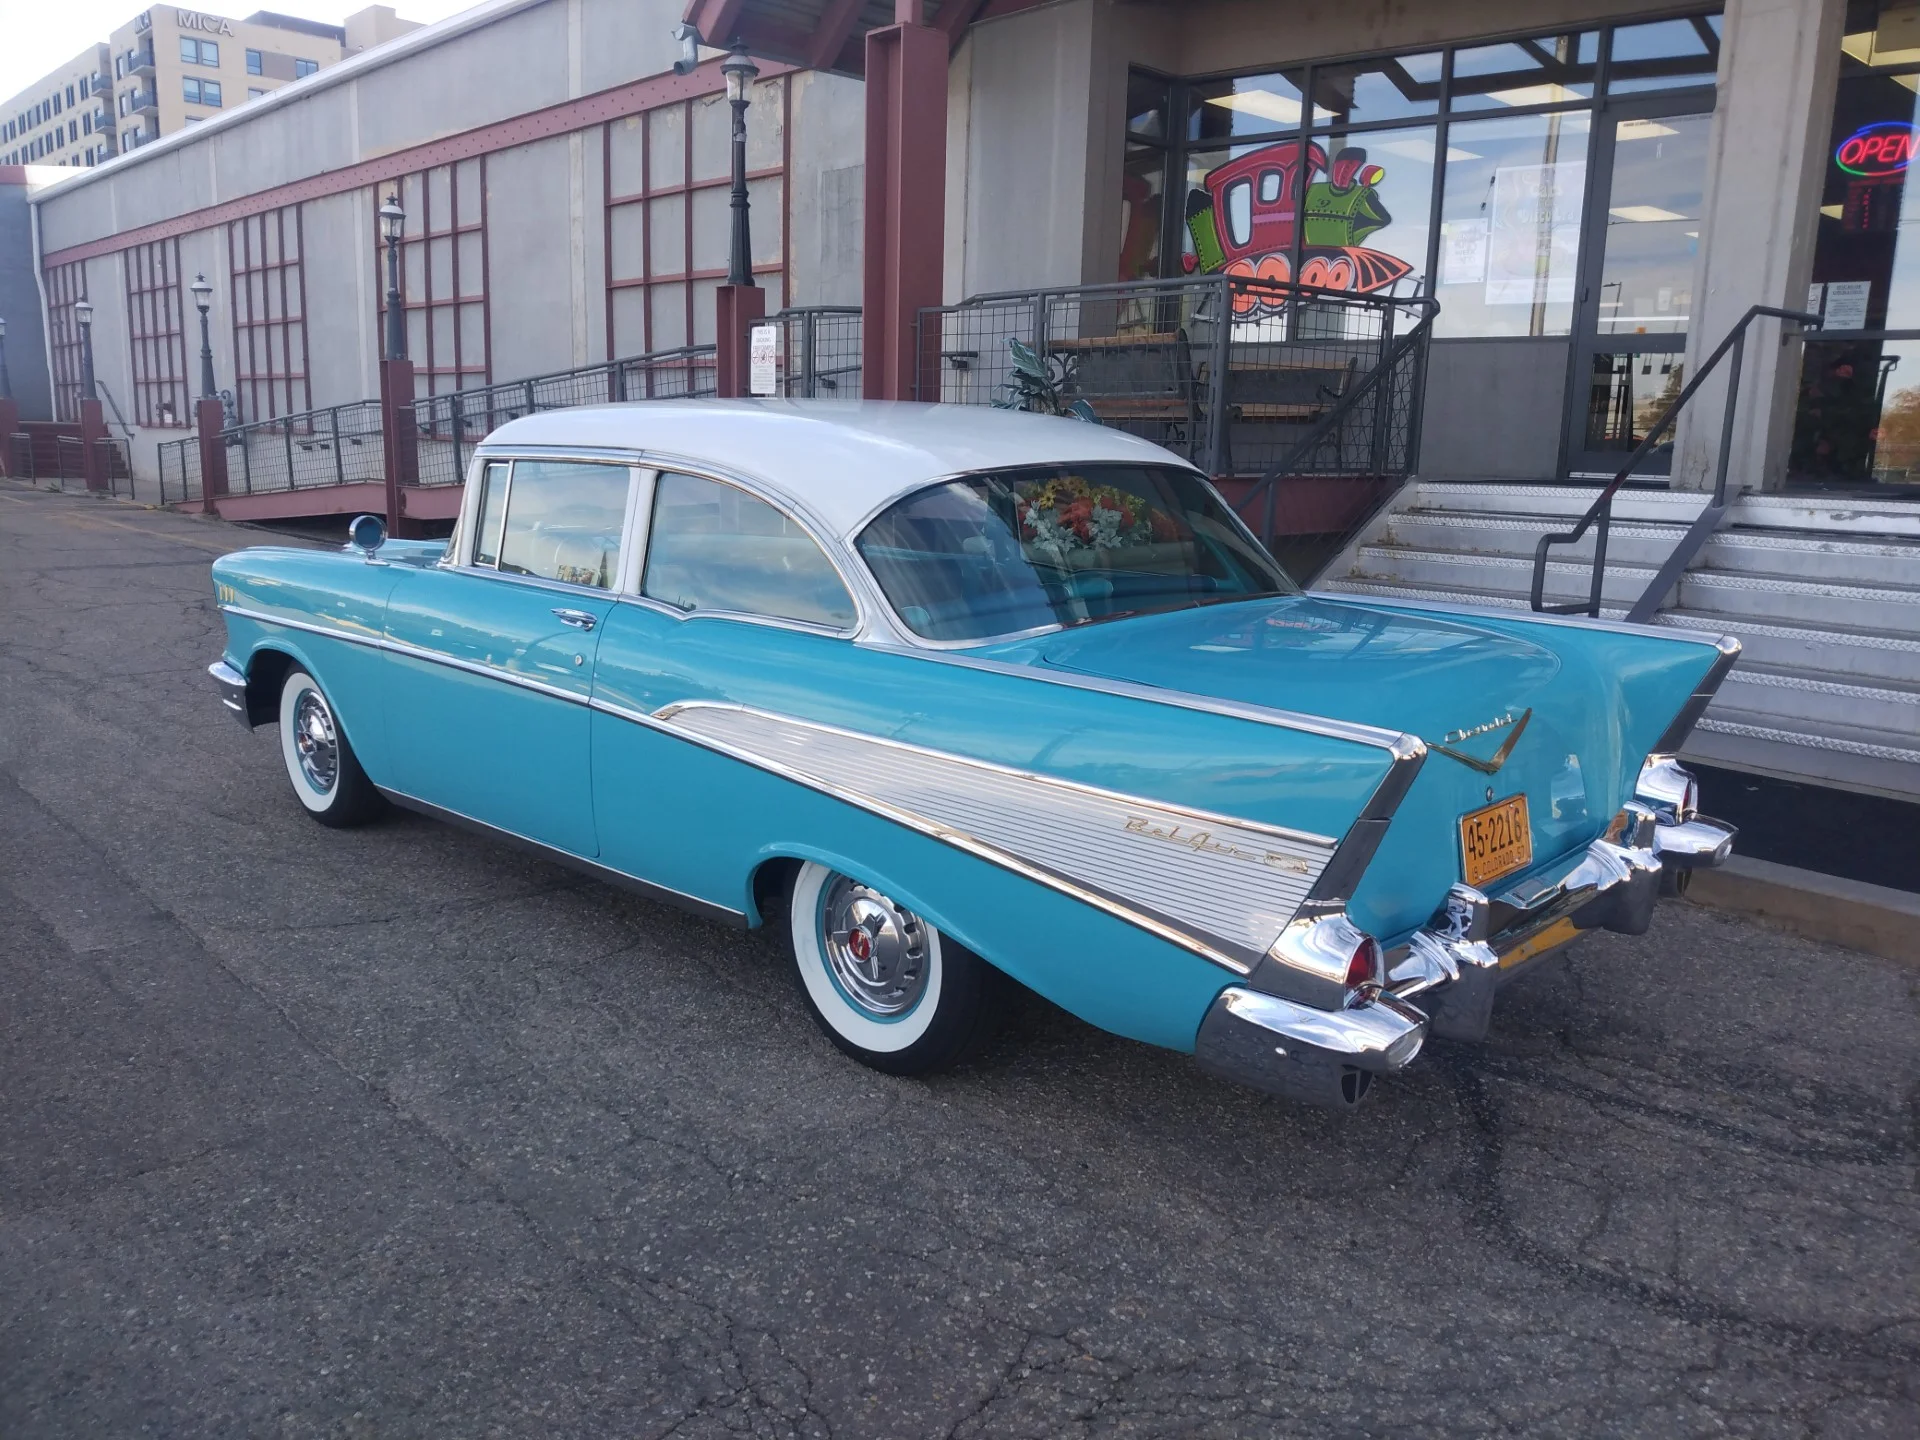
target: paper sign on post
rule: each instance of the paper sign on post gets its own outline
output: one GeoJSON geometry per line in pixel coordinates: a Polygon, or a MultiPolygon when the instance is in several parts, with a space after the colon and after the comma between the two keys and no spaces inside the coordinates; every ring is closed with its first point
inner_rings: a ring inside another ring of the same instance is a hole
{"type": "Polygon", "coordinates": [[[749,393],[755,396],[774,396],[777,392],[777,351],[778,327],[773,325],[755,325],[750,330],[749,371],[749,393]]]}
{"type": "Polygon", "coordinates": [[[1826,284],[1826,302],[1823,328],[1829,330],[1854,330],[1866,328],[1871,286],[1871,281],[1833,281],[1826,284]]]}

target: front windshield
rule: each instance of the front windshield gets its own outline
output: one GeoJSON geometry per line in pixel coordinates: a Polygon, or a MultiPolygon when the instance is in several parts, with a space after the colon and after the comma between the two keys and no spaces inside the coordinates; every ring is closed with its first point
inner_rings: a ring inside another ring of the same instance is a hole
{"type": "Polygon", "coordinates": [[[1112,464],[1073,467],[1038,466],[947,481],[907,496],[880,514],[862,532],[856,545],[896,612],[918,636],[937,641],[963,641],[1297,590],[1281,569],[1233,519],[1216,493],[1196,475],[1171,467],[1112,464]]]}

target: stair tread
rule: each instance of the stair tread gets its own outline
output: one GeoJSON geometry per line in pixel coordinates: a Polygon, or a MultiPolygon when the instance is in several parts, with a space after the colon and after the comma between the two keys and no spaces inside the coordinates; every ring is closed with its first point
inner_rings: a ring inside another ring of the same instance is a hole
{"type": "MultiPolygon", "coordinates": [[[[1524,515],[1502,512],[1445,509],[1414,505],[1394,512],[1393,520],[1413,520],[1462,528],[1480,527],[1497,530],[1551,530],[1568,528],[1575,517],[1555,515],[1524,515]]],[[[1677,537],[1685,534],[1689,522],[1615,518],[1609,526],[1612,534],[1628,533],[1677,537]]]]}
{"type": "Polygon", "coordinates": [[[1726,678],[1726,683],[1750,683],[1756,685],[1803,689],[1920,706],[1920,683],[1882,677],[1866,680],[1856,677],[1839,676],[1832,673],[1750,661],[1743,657],[1726,678]]]}
{"type": "Polygon", "coordinates": [[[1803,720],[1768,713],[1715,705],[1710,707],[1696,728],[1723,734],[1742,734],[1820,749],[1828,749],[1875,755],[1879,758],[1911,760],[1920,764],[1920,747],[1911,736],[1870,727],[1803,720]]]}
{"type": "Polygon", "coordinates": [[[1796,550],[1815,553],[1854,554],[1920,559],[1920,539],[1895,536],[1858,537],[1830,532],[1729,525],[1712,536],[1715,543],[1726,543],[1742,549],[1796,550]]]}
{"type": "Polygon", "coordinates": [[[1780,593],[1814,593],[1841,592],[1850,597],[1887,599],[1920,603],[1920,584],[1910,585],[1881,581],[1870,584],[1856,582],[1776,575],[1741,569],[1692,569],[1682,577],[1681,584],[1696,583],[1710,588],[1759,590],[1780,593]]]}
{"type": "Polygon", "coordinates": [[[1656,622],[1681,628],[1758,633],[1785,638],[1804,638],[1822,644],[1845,644],[1870,648],[1920,651],[1920,636],[1860,627],[1837,628],[1802,622],[1790,623],[1736,619],[1731,627],[1726,616],[1681,607],[1656,616],[1656,622]]]}

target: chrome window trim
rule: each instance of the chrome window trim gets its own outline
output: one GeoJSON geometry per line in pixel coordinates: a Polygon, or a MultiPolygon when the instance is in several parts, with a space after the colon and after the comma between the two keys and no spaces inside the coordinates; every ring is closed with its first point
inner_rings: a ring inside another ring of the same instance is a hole
{"type": "MultiPolygon", "coordinates": [[[[926,490],[980,476],[994,476],[1046,465],[1070,466],[1076,464],[1144,467],[1152,463],[1144,458],[1140,461],[1118,460],[1060,461],[989,467],[953,472],[900,491],[870,510],[848,532],[844,542],[852,561],[859,565],[898,637],[914,649],[953,650],[1008,643],[1066,630],[1070,627],[1060,622],[990,635],[956,640],[937,640],[921,636],[899,615],[859,548],[858,539],[867,527],[894,506],[926,490]]],[[[1167,462],[1158,468],[1184,471],[1212,491],[1233,525],[1241,529],[1244,539],[1262,554],[1268,553],[1228,500],[1204,473],[1169,454],[1167,462]]],[[[1256,595],[1239,598],[1244,602],[1267,597],[1256,595]]],[[[1220,603],[1234,603],[1225,597],[1220,603]]]]}
{"type": "Polygon", "coordinates": [[[627,513],[623,529],[624,548],[612,593],[621,598],[637,594],[650,532],[651,509],[659,472],[656,468],[640,465],[630,466],[632,475],[627,513]]]}
{"type": "Polygon", "coordinates": [[[580,585],[575,583],[499,570],[499,555],[492,567],[466,561],[450,568],[512,579],[537,581],[591,594],[612,595],[619,593],[619,581],[626,568],[633,518],[634,493],[638,485],[641,467],[625,453],[566,449],[558,447],[516,447],[508,451],[476,452],[461,510],[463,515],[477,502],[477,487],[471,483],[486,462],[507,463],[510,469],[502,509],[501,556],[505,550],[508,527],[512,517],[512,499],[518,463],[523,460],[545,463],[575,463],[585,465],[616,465],[627,469],[628,489],[621,530],[622,551],[612,582],[606,587],[580,585]]]}
{"type": "MultiPolygon", "coordinates": [[[[854,609],[854,623],[837,629],[784,617],[723,610],[683,611],[642,593],[645,574],[644,560],[637,574],[633,594],[680,615],[684,619],[702,615],[754,620],[764,623],[801,625],[841,637],[854,637],[867,629],[871,606],[863,603],[861,588],[854,583],[841,556],[836,555],[836,546],[822,537],[830,532],[788,500],[767,492],[767,488],[721,472],[698,461],[678,463],[659,455],[654,470],[654,489],[657,493],[660,475],[676,473],[737,489],[768,505],[800,529],[832,567],[854,609]]],[[[651,541],[651,513],[646,520],[651,541]]]]}
{"type": "Polygon", "coordinates": [[[690,622],[702,620],[723,620],[816,635],[827,638],[851,640],[860,633],[860,627],[835,628],[800,620],[720,609],[685,611],[653,597],[635,593],[618,595],[619,602],[648,610],[679,622],[690,622]]]}

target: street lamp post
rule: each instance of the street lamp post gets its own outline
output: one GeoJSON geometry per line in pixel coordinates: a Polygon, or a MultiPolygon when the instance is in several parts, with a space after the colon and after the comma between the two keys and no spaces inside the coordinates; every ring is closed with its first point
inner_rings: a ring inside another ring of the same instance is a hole
{"type": "Polygon", "coordinates": [[[4,318],[0,318],[0,400],[12,400],[11,388],[5,353],[5,343],[6,323],[4,318]]]}
{"type": "Polygon", "coordinates": [[[378,212],[382,234],[386,242],[388,275],[386,315],[386,357],[391,360],[404,359],[406,354],[406,329],[401,300],[399,259],[405,216],[395,194],[390,193],[378,212]]]}
{"type": "Polygon", "coordinates": [[[199,313],[201,342],[200,357],[202,399],[218,399],[209,332],[209,306],[213,288],[201,272],[190,287],[199,313]]]}
{"type": "Polygon", "coordinates": [[[91,335],[91,325],[94,308],[88,300],[83,298],[76,301],[72,307],[74,319],[80,329],[81,351],[81,391],[83,400],[94,401],[98,399],[95,383],[91,335]]]}
{"type": "Polygon", "coordinates": [[[749,206],[746,179],[746,112],[750,103],[749,88],[759,72],[743,47],[736,46],[722,65],[732,116],[732,184],[731,207],[732,230],[728,285],[752,287],[755,283],[752,275],[749,206]]]}

